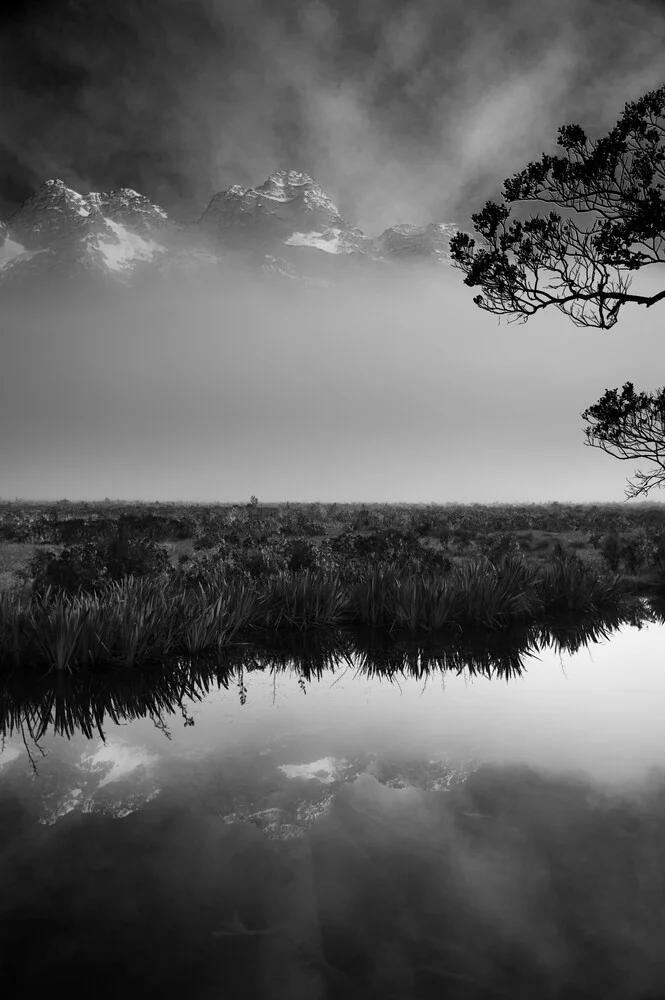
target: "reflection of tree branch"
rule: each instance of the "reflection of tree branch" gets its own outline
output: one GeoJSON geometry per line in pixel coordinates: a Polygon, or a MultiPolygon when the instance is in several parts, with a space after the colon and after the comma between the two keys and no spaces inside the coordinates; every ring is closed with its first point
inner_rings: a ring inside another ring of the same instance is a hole
{"type": "MultiPolygon", "coordinates": [[[[20,729],[23,743],[31,765],[34,776],[38,775],[36,762],[32,755],[25,734],[24,723],[22,719],[20,726],[20,729]]],[[[32,732],[29,722],[28,723],[28,728],[30,736],[39,752],[41,753],[42,757],[46,757],[47,755],[43,748],[39,744],[32,732]]]]}
{"type": "Polygon", "coordinates": [[[185,727],[191,726],[195,726],[195,721],[193,717],[188,713],[186,708],[184,704],[180,705],[181,712],[185,727]]]}
{"type": "Polygon", "coordinates": [[[150,717],[156,729],[160,731],[168,740],[172,740],[172,737],[170,731],[163,720],[159,717],[154,717],[156,716],[152,715],[150,717]]]}

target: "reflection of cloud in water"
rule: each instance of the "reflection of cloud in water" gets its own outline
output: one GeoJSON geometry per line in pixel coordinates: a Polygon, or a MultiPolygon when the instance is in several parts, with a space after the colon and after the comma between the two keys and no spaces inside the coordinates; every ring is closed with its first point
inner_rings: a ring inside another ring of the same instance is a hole
{"type": "Polygon", "coordinates": [[[103,763],[112,762],[112,768],[99,784],[98,789],[128,774],[140,766],[148,766],[156,762],[159,757],[150,753],[143,748],[116,742],[110,742],[101,746],[93,755],[84,757],[83,762],[94,766],[103,763]]]}
{"type": "Polygon", "coordinates": [[[11,746],[6,746],[0,753],[0,770],[12,761],[21,755],[20,751],[16,748],[11,746]]]}
{"type": "Polygon", "coordinates": [[[343,760],[338,763],[329,757],[325,757],[306,764],[283,764],[278,768],[290,778],[316,779],[323,783],[329,784],[335,780],[335,775],[340,763],[342,764],[347,763],[343,760]]]}

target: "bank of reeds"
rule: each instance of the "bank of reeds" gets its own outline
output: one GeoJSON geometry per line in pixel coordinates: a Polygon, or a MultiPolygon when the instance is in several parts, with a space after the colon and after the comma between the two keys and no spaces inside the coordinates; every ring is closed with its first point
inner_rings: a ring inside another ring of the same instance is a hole
{"type": "Polygon", "coordinates": [[[618,577],[600,578],[574,557],[556,557],[536,569],[517,554],[496,562],[486,559],[465,563],[446,573],[418,572],[390,563],[370,565],[346,584],[337,572],[310,570],[283,572],[258,581],[221,570],[210,574],[194,590],[181,588],[177,578],[127,578],[75,596],[49,590],[25,602],[7,593],[0,595],[0,662],[6,667],[35,667],[44,671],[70,671],[87,667],[128,668],[158,664],[175,657],[212,656],[243,634],[250,638],[260,632],[367,626],[419,632],[472,629],[499,630],[514,624],[533,622],[564,612],[593,613],[617,607],[623,599],[618,577]]]}

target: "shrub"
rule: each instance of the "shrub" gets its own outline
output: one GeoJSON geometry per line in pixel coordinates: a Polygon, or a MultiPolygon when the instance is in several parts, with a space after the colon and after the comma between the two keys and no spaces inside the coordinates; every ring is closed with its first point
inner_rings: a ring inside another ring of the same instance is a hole
{"type": "Polygon", "coordinates": [[[289,548],[288,565],[289,570],[294,571],[305,569],[314,568],[318,565],[317,550],[313,544],[302,539],[295,539],[291,541],[289,548]]]}
{"type": "Polygon", "coordinates": [[[501,561],[505,557],[511,555],[517,555],[521,552],[519,543],[516,537],[510,532],[506,532],[496,536],[491,536],[483,540],[481,547],[481,551],[485,555],[493,562],[501,561]]]}
{"type": "Polygon", "coordinates": [[[148,539],[130,538],[123,545],[116,539],[109,542],[98,543],[86,542],[67,547],[58,555],[52,550],[42,550],[36,553],[29,565],[28,570],[33,581],[32,590],[36,596],[43,594],[49,587],[74,595],[84,590],[93,592],[109,580],[118,580],[130,575],[135,577],[154,576],[172,570],[168,553],[157,543],[148,539]]]}
{"type": "Polygon", "coordinates": [[[86,541],[66,548],[58,555],[52,550],[47,549],[36,552],[29,564],[28,571],[33,580],[32,587],[33,594],[38,597],[44,595],[50,587],[71,594],[77,594],[83,590],[93,590],[107,579],[109,575],[103,555],[99,550],[99,546],[86,541]]]}
{"type": "Polygon", "coordinates": [[[548,564],[541,569],[537,582],[537,590],[547,612],[592,612],[609,605],[617,605],[621,601],[622,595],[618,577],[602,579],[574,553],[569,553],[552,557],[548,564]]]}
{"type": "Polygon", "coordinates": [[[603,537],[600,546],[601,553],[607,564],[610,571],[614,573],[618,572],[622,551],[621,543],[617,531],[611,531],[603,537]]]}
{"type": "Polygon", "coordinates": [[[468,548],[472,540],[474,540],[476,533],[470,529],[462,527],[458,527],[453,533],[455,539],[459,548],[463,550],[468,548]]]}
{"type": "Polygon", "coordinates": [[[215,532],[207,531],[195,539],[193,547],[195,551],[210,550],[220,543],[222,536],[215,532]]]}
{"type": "Polygon", "coordinates": [[[625,563],[626,569],[629,574],[637,574],[647,561],[649,560],[651,547],[647,536],[644,531],[631,533],[622,540],[621,553],[623,559],[625,563]]]}
{"type": "Polygon", "coordinates": [[[119,580],[126,576],[140,577],[157,575],[172,570],[168,552],[153,540],[140,537],[136,538],[129,537],[124,544],[115,539],[102,545],[99,550],[111,578],[115,580],[119,580]]]}
{"type": "Polygon", "coordinates": [[[651,534],[648,539],[649,547],[649,559],[656,570],[661,574],[665,574],[665,529],[660,529],[651,534]]]}

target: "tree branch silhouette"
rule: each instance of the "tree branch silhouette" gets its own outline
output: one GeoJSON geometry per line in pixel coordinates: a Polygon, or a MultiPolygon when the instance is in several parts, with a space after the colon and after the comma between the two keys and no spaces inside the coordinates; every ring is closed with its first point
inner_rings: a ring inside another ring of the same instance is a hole
{"type": "Polygon", "coordinates": [[[565,156],[546,155],[504,182],[503,204],[488,201],[482,211],[472,216],[475,230],[484,238],[481,247],[470,234],[459,232],[450,240],[453,265],[466,273],[465,284],[483,289],[473,300],[481,309],[521,321],[552,305],[562,311],[577,325],[609,329],[616,324],[622,306],[631,303],[650,307],[665,298],[665,288],[652,296],[630,293],[632,271],[665,261],[665,85],[626,106],[618,122],[606,137],[591,142],[578,124],[559,128],[557,144],[565,150],[565,156]],[[525,221],[511,220],[510,203],[531,201],[555,204],[569,214],[552,211],[545,216],[535,215],[525,221]]]}
{"type": "MultiPolygon", "coordinates": [[[[624,305],[635,304],[648,308],[665,299],[665,288],[650,295],[631,293],[632,272],[665,262],[665,85],[628,104],[613,129],[604,137],[592,142],[578,124],[559,128],[557,142],[566,155],[544,155],[504,182],[502,204],[488,201],[482,211],[471,216],[476,231],[484,241],[479,247],[471,235],[459,231],[450,242],[453,265],[465,273],[465,285],[482,287],[474,302],[483,310],[524,323],[535,313],[553,306],[569,317],[577,327],[613,328],[624,305]],[[557,205],[561,210],[520,220],[511,219],[510,203],[535,202],[557,205]]],[[[665,485],[665,389],[652,394],[635,393],[632,383],[626,382],[621,393],[612,389],[581,415],[591,424],[585,431],[587,443],[621,459],[647,460],[655,463],[655,470],[645,473],[638,470],[626,491],[626,499],[647,495],[652,488],[665,485]]]]}

